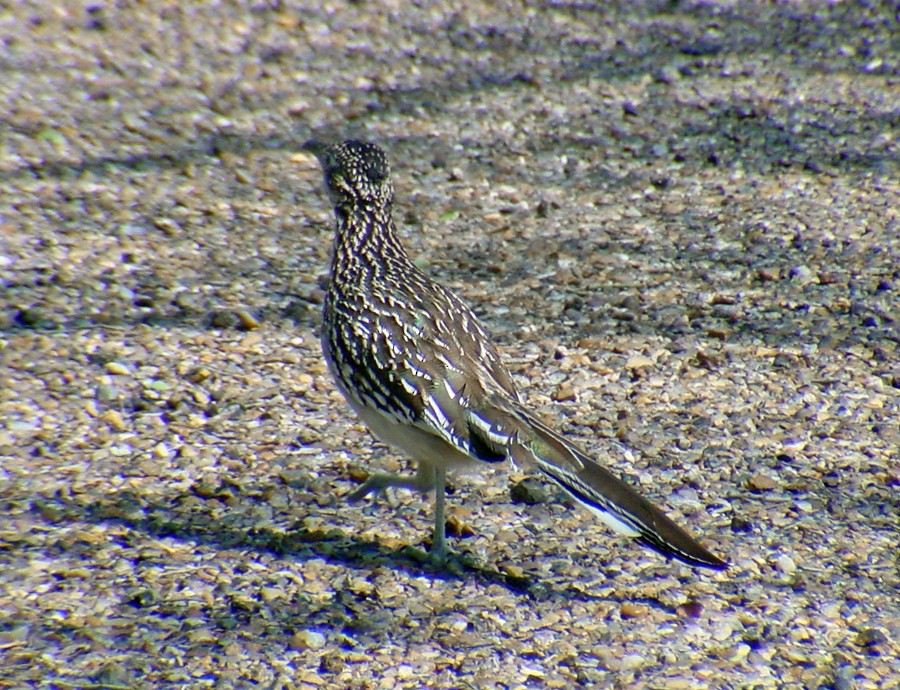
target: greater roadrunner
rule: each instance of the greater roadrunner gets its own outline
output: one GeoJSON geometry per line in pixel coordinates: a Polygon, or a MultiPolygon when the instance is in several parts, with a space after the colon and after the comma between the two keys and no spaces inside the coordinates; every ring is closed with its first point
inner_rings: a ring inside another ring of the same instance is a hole
{"type": "Polygon", "coordinates": [[[392,486],[436,493],[432,554],[441,561],[445,556],[445,470],[510,460],[519,467],[536,468],[619,533],[634,537],[661,554],[692,565],[721,569],[727,566],[659,510],[580,449],[536,418],[522,403],[511,376],[489,336],[470,309],[448,289],[434,282],[412,263],[397,237],[392,216],[393,191],[388,161],[383,151],[373,144],[351,140],[330,146],[312,140],[303,146],[319,159],[335,213],[336,225],[330,283],[324,303],[322,339],[325,358],[344,397],[378,438],[405,451],[418,463],[415,477],[375,473],[348,497],[353,501],[392,486]]]}

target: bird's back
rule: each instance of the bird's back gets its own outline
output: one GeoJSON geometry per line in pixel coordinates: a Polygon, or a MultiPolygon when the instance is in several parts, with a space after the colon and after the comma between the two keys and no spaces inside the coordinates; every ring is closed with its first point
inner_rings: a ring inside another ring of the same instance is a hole
{"type": "Polygon", "coordinates": [[[343,392],[358,405],[375,408],[399,421],[433,428],[438,435],[450,435],[457,442],[468,434],[459,423],[463,407],[477,404],[486,394],[519,398],[511,376],[500,355],[476,316],[458,297],[420,271],[403,252],[356,253],[351,260],[342,257],[339,245],[335,250],[332,282],[326,295],[323,323],[323,349],[343,392]]]}

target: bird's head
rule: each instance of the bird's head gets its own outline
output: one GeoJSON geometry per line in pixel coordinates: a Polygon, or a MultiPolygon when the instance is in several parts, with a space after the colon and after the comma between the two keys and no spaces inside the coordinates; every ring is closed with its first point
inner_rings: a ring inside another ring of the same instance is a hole
{"type": "Polygon", "coordinates": [[[336,209],[348,211],[364,207],[377,208],[389,206],[393,198],[393,189],[390,177],[390,167],[385,153],[376,145],[358,140],[346,140],[340,143],[329,145],[313,140],[305,143],[302,148],[316,156],[323,170],[328,193],[336,209]]]}

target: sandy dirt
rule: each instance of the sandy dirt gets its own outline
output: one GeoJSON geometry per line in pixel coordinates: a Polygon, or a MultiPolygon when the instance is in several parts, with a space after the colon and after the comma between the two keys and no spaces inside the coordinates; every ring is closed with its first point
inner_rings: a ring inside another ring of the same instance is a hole
{"type": "Polygon", "coordinates": [[[892,3],[619,2],[475,3],[328,2],[302,5],[263,0],[249,3],[7,2],[0,14],[0,688],[442,688],[817,689],[900,688],[900,500],[900,330],[897,19],[892,3]],[[375,469],[403,469],[407,461],[372,440],[337,393],[322,361],[317,334],[333,225],[318,166],[298,146],[310,138],[364,137],[383,145],[394,163],[398,224],[418,265],[467,299],[495,335],[531,405],[732,562],[728,572],[709,574],[671,562],[615,536],[548,486],[535,490],[518,471],[453,478],[449,503],[455,561],[438,571],[423,558],[431,517],[430,499],[398,491],[394,500],[347,505],[341,498],[375,469]]]}

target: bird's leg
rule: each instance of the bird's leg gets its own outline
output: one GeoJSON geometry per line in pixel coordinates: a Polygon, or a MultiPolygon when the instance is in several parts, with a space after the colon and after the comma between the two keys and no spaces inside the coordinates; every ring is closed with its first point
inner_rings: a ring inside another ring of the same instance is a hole
{"type": "Polygon", "coordinates": [[[347,500],[353,503],[371,494],[378,494],[389,488],[403,488],[425,493],[435,490],[435,519],[431,553],[434,560],[438,563],[444,563],[448,552],[445,533],[445,506],[446,472],[444,468],[419,461],[415,477],[380,472],[371,475],[359,488],[347,495],[347,500]]]}
{"type": "Polygon", "coordinates": [[[370,494],[379,494],[389,488],[403,488],[420,492],[425,494],[435,487],[436,476],[433,468],[430,464],[419,462],[416,475],[411,477],[397,474],[379,472],[373,474],[358,488],[346,496],[347,500],[351,502],[355,502],[364,498],[370,494]]]}
{"type": "Polygon", "coordinates": [[[433,473],[435,494],[435,521],[431,552],[434,560],[439,563],[444,563],[447,555],[447,549],[445,533],[445,497],[446,471],[444,467],[436,466],[433,473]]]}

